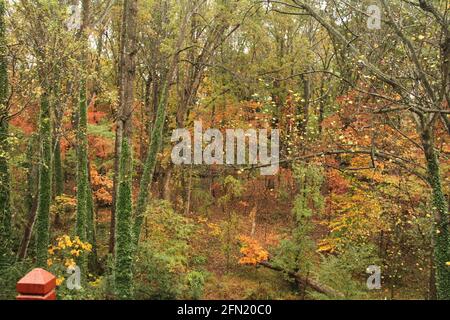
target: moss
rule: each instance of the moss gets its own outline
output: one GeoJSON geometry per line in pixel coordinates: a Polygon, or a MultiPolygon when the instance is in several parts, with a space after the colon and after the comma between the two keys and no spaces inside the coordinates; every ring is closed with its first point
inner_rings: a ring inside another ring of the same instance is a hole
{"type": "Polygon", "coordinates": [[[115,238],[116,236],[115,269],[115,291],[118,298],[123,299],[131,299],[133,295],[132,280],[132,254],[133,250],[131,220],[132,216],[132,184],[131,177],[127,172],[127,168],[132,160],[128,139],[124,138],[122,142],[122,146],[120,158],[118,196],[116,206],[117,221],[115,238]]]}

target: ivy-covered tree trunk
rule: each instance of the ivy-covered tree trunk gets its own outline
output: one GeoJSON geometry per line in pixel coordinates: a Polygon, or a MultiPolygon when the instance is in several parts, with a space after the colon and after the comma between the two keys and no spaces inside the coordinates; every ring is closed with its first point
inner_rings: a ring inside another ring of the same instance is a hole
{"type": "Polygon", "coordinates": [[[4,119],[0,125],[0,265],[7,260],[10,251],[11,227],[11,218],[10,195],[10,177],[8,165],[8,145],[7,141],[8,131],[8,125],[4,119]]]}
{"type": "Polygon", "coordinates": [[[144,167],[140,183],[140,189],[137,202],[135,216],[135,221],[133,229],[133,240],[134,246],[137,246],[139,239],[149,194],[149,187],[151,180],[152,182],[156,165],[157,155],[161,146],[163,132],[166,115],[166,110],[168,90],[168,85],[166,80],[162,91],[159,104],[155,124],[151,136],[151,141],[144,167]]]}
{"type": "Polygon", "coordinates": [[[137,0],[125,0],[123,4],[123,11],[121,31],[120,73],[120,103],[119,118],[116,139],[116,157],[120,155],[120,160],[118,174],[116,170],[116,180],[117,184],[115,210],[115,286],[116,294],[119,299],[131,299],[133,295],[132,276],[132,179],[133,172],[132,157],[132,115],[134,99],[134,87],[136,68],[135,57],[136,53],[137,9],[138,11],[137,0]]]}
{"type": "Polygon", "coordinates": [[[27,220],[17,256],[18,260],[22,260],[26,257],[36,218],[38,202],[38,174],[39,170],[35,154],[38,153],[39,148],[35,146],[39,144],[38,135],[34,134],[30,138],[28,144],[25,163],[27,170],[26,199],[25,199],[26,209],[28,213],[27,220]]]}
{"type": "Polygon", "coordinates": [[[36,252],[37,256],[37,264],[40,266],[45,266],[47,258],[47,251],[49,243],[49,222],[51,198],[52,194],[51,189],[52,184],[51,180],[52,176],[52,142],[51,119],[50,105],[46,85],[44,85],[44,91],[41,96],[40,109],[40,155],[39,178],[39,183],[37,219],[36,224],[37,248],[36,252]]]}
{"type": "Polygon", "coordinates": [[[450,243],[449,226],[450,220],[449,216],[448,205],[442,188],[440,168],[438,158],[433,144],[432,133],[428,130],[424,130],[422,137],[422,142],[424,147],[427,164],[429,182],[432,189],[432,210],[434,214],[434,236],[433,240],[434,248],[434,261],[437,298],[440,300],[450,300],[450,269],[446,264],[450,259],[450,243]]]}
{"type": "Polygon", "coordinates": [[[60,140],[58,137],[55,142],[54,155],[54,163],[55,191],[55,196],[59,196],[63,194],[64,192],[64,181],[62,165],[61,152],[61,147],[60,140]]]}
{"type": "MultiPolygon", "coordinates": [[[[64,186],[61,155],[60,141],[57,136],[54,143],[53,161],[54,175],[54,186],[55,190],[54,192],[54,196],[57,197],[62,195],[64,191],[64,186]]],[[[54,221],[55,226],[61,226],[61,217],[58,211],[55,216],[54,221]]]]}
{"type": "MultiPolygon", "coordinates": [[[[62,105],[62,97],[64,92],[61,89],[62,79],[61,71],[62,67],[58,61],[54,66],[53,71],[52,87],[53,89],[51,103],[53,107],[54,122],[53,133],[53,188],[54,186],[53,195],[54,197],[61,196],[64,192],[64,183],[61,153],[61,135],[64,112],[62,105]]],[[[55,225],[60,225],[60,218],[58,213],[55,217],[55,225]]]]}
{"type": "Polygon", "coordinates": [[[98,267],[96,236],[95,211],[90,174],[90,165],[88,160],[88,164],[87,169],[88,169],[87,196],[87,205],[86,210],[87,214],[86,225],[87,229],[86,230],[87,241],[92,245],[92,250],[89,256],[89,269],[95,271],[98,267]]]}
{"type": "Polygon", "coordinates": [[[0,266],[4,264],[8,259],[10,249],[11,227],[10,189],[10,177],[8,165],[8,136],[9,132],[8,127],[8,111],[7,102],[8,82],[6,52],[6,47],[5,24],[4,18],[5,12],[5,1],[1,0],[0,3],[0,266]]]}
{"type": "Polygon", "coordinates": [[[87,83],[86,79],[87,55],[88,38],[87,29],[89,24],[90,8],[90,1],[84,0],[82,2],[83,11],[82,16],[82,24],[80,30],[82,50],[80,62],[83,67],[80,83],[78,119],[77,138],[78,147],[77,150],[77,210],[76,233],[82,241],[86,241],[87,239],[88,196],[91,192],[88,192],[88,160],[87,149],[88,145],[87,140],[87,83]]]}
{"type": "Polygon", "coordinates": [[[115,291],[118,298],[123,299],[132,299],[132,254],[133,250],[132,235],[132,186],[132,177],[128,170],[129,165],[132,161],[132,157],[128,140],[123,138],[122,142],[120,164],[118,192],[116,207],[116,232],[115,236],[116,240],[115,265],[115,291]]]}
{"type": "Polygon", "coordinates": [[[78,145],[77,152],[77,210],[76,233],[82,241],[86,241],[86,228],[87,206],[87,153],[87,114],[86,91],[85,81],[82,79],[80,86],[79,114],[78,118],[77,141],[78,145]]]}
{"type": "MultiPolygon", "coordinates": [[[[137,22],[138,4],[137,0],[125,0],[123,3],[123,10],[121,30],[120,56],[119,75],[119,84],[120,106],[118,112],[118,119],[116,132],[115,151],[116,156],[114,166],[115,174],[113,184],[113,203],[117,203],[117,196],[119,181],[118,182],[119,170],[118,156],[122,153],[121,148],[123,139],[129,139],[130,148],[132,148],[131,140],[132,134],[132,118],[134,98],[134,86],[136,70],[137,34],[137,22]]],[[[115,220],[117,215],[117,204],[111,213],[111,235],[113,235],[116,222],[115,220]]],[[[118,240],[110,237],[110,252],[114,252],[115,241],[118,240]]],[[[123,170],[127,170],[127,175],[131,175],[132,169],[131,162],[123,170]]]]}

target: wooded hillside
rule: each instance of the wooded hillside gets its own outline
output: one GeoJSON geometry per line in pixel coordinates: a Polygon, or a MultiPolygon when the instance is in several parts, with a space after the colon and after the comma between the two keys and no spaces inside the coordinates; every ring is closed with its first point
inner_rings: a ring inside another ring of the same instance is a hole
{"type": "Polygon", "coordinates": [[[405,299],[450,300],[450,108],[450,3],[446,0],[261,0],[0,0],[0,299],[15,299],[16,282],[33,268],[42,267],[57,276],[57,299],[405,299]],[[249,146],[258,139],[260,147],[240,153],[229,133],[240,133],[249,146]],[[69,290],[67,269],[80,268],[81,290],[69,290]],[[380,288],[369,287],[370,265],[380,269],[380,288]],[[174,162],[179,141],[184,157],[174,162]],[[268,165],[277,166],[276,174],[266,174],[268,165]]]}

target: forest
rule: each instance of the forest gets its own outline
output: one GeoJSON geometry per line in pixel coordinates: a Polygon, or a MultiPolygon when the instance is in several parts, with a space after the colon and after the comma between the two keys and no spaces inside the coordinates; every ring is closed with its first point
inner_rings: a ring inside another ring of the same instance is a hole
{"type": "Polygon", "coordinates": [[[16,282],[37,267],[55,275],[57,300],[450,300],[450,0],[0,0],[0,300],[16,300],[16,282]]]}

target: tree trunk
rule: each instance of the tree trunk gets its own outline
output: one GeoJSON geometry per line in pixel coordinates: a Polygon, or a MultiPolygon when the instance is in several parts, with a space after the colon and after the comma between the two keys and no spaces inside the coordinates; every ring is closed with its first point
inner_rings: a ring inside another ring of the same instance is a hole
{"type": "Polygon", "coordinates": [[[87,164],[87,112],[86,89],[86,83],[84,78],[80,85],[80,92],[79,111],[77,135],[77,210],[76,229],[76,233],[82,241],[86,241],[86,229],[87,207],[87,202],[88,192],[87,185],[88,181],[87,164]]]}
{"type": "MultiPolygon", "coordinates": [[[[40,157],[39,180],[38,205],[36,227],[36,232],[37,240],[36,242],[37,248],[36,252],[37,256],[37,266],[46,267],[47,251],[49,243],[49,222],[51,198],[51,184],[52,172],[51,168],[52,164],[52,147],[51,114],[47,90],[48,90],[48,86],[44,84],[44,91],[41,96],[40,125],[40,157]]],[[[46,83],[45,79],[42,83],[46,83]]]]}
{"type": "MultiPolygon", "coordinates": [[[[134,85],[136,69],[135,59],[136,51],[136,38],[137,0],[125,0],[123,6],[123,10],[121,32],[120,55],[119,74],[119,85],[120,105],[118,115],[117,127],[116,131],[114,172],[113,187],[113,207],[116,202],[117,191],[119,183],[118,178],[120,169],[119,162],[122,152],[121,147],[125,138],[132,151],[132,114],[134,99],[134,85]]],[[[110,242],[109,249],[111,253],[114,252],[115,242],[114,236],[115,232],[114,230],[116,226],[115,221],[117,212],[117,208],[113,208],[111,216],[110,235],[110,242]]],[[[122,170],[126,171],[125,175],[132,176],[132,164],[130,159],[122,170]]]]}
{"type": "Polygon", "coordinates": [[[10,177],[8,165],[8,144],[7,140],[8,136],[8,125],[7,120],[1,120],[0,127],[0,265],[2,265],[7,259],[10,253],[11,237],[11,219],[10,196],[10,177]]]}
{"type": "Polygon", "coordinates": [[[437,296],[439,300],[450,300],[450,270],[446,264],[450,260],[449,223],[450,222],[447,202],[442,188],[441,177],[438,158],[434,146],[431,129],[426,129],[422,134],[422,143],[424,148],[428,172],[428,178],[432,191],[432,200],[434,215],[434,236],[433,240],[434,250],[434,261],[437,296]]]}
{"type": "Polygon", "coordinates": [[[38,202],[37,191],[39,187],[38,184],[38,167],[34,163],[33,157],[35,153],[35,145],[38,141],[37,142],[36,136],[32,136],[29,141],[26,155],[27,169],[27,178],[26,201],[26,205],[28,213],[28,219],[21,242],[18,255],[18,260],[23,260],[26,256],[32,234],[33,227],[36,219],[37,210],[38,202]]]}
{"type": "MultiPolygon", "coordinates": [[[[54,171],[54,178],[55,182],[54,185],[55,189],[55,193],[54,196],[57,197],[62,195],[64,191],[64,181],[63,176],[61,156],[60,141],[58,137],[56,137],[54,152],[54,165],[53,163],[54,171]]],[[[61,226],[61,218],[59,212],[57,211],[55,215],[55,217],[54,222],[55,226],[61,226]]]]}
{"type": "Polygon", "coordinates": [[[95,209],[93,197],[91,180],[90,175],[90,164],[88,160],[88,164],[87,168],[88,170],[87,193],[87,197],[86,210],[87,214],[86,225],[86,232],[87,240],[92,246],[92,251],[89,255],[89,270],[97,271],[98,267],[97,247],[96,238],[96,222],[95,209]]]}
{"type": "Polygon", "coordinates": [[[7,63],[6,56],[6,42],[4,16],[5,14],[5,1],[3,0],[0,3],[0,265],[6,263],[10,254],[11,236],[11,219],[10,196],[10,176],[8,164],[8,151],[9,153],[8,138],[9,132],[7,119],[8,113],[7,99],[8,85],[7,63]]]}
{"type": "MultiPolygon", "coordinates": [[[[122,141],[116,141],[116,147],[121,142],[120,155],[120,161],[117,184],[117,200],[115,213],[117,217],[117,222],[115,234],[116,240],[115,247],[115,288],[118,298],[123,299],[128,299],[132,298],[132,203],[132,178],[133,174],[132,159],[132,114],[134,99],[134,86],[136,66],[135,67],[136,40],[137,0],[124,0],[123,11],[120,68],[120,106],[118,126],[119,137],[122,141]]],[[[117,158],[119,154],[115,154],[117,158]]]]}
{"type": "Polygon", "coordinates": [[[327,286],[322,284],[315,280],[308,277],[304,277],[295,272],[289,271],[273,265],[267,261],[259,262],[259,265],[266,267],[272,270],[282,272],[287,274],[291,277],[295,279],[298,284],[304,287],[309,287],[320,293],[322,293],[332,297],[344,298],[343,294],[327,286]]]}
{"type": "Polygon", "coordinates": [[[58,137],[55,143],[54,157],[55,185],[55,196],[59,196],[63,194],[64,192],[64,176],[62,167],[61,152],[61,147],[60,140],[58,137]]]}
{"type": "Polygon", "coordinates": [[[116,210],[117,214],[116,245],[115,262],[115,275],[114,279],[116,296],[120,299],[132,299],[132,255],[133,249],[131,224],[132,222],[132,212],[131,175],[127,175],[131,154],[127,139],[122,139],[122,151],[120,163],[117,208],[116,210]]]}

